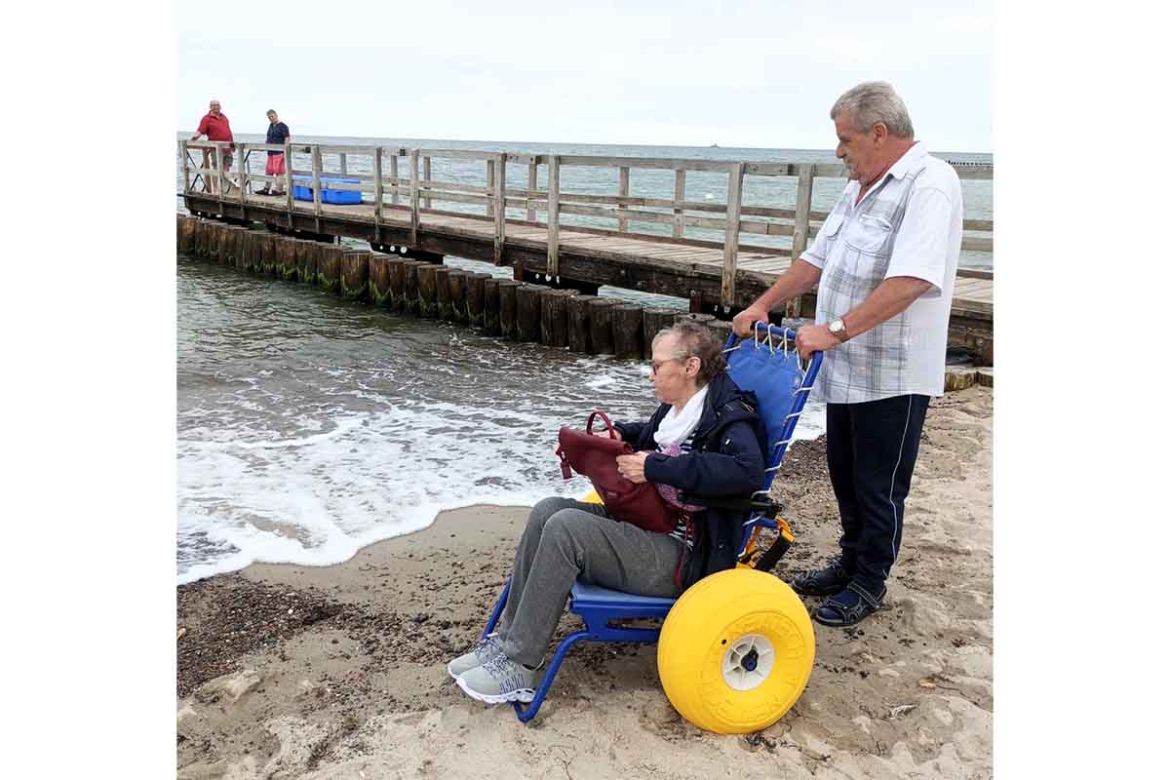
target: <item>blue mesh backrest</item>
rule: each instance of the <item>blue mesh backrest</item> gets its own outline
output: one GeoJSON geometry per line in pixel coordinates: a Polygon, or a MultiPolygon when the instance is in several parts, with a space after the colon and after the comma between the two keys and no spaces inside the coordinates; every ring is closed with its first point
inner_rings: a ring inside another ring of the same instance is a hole
{"type": "MultiPolygon", "coordinates": [[[[786,417],[792,412],[797,389],[801,386],[804,375],[799,363],[799,356],[794,349],[770,348],[766,342],[754,342],[750,339],[739,342],[739,347],[727,354],[728,369],[731,377],[741,389],[754,391],[760,404],[760,414],[764,421],[770,449],[764,454],[769,466],[777,465],[777,443],[782,440],[786,417]]],[[[768,485],[774,472],[769,472],[768,485]]]]}

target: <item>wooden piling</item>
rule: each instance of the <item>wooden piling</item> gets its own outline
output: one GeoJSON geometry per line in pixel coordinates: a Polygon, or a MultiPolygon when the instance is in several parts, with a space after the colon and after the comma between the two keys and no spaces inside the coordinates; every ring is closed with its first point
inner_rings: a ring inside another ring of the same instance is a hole
{"type": "Polygon", "coordinates": [[[569,350],[573,352],[586,353],[590,351],[589,336],[589,311],[591,302],[598,299],[594,295],[577,295],[566,298],[566,317],[567,343],[569,350]]]}
{"type": "Polygon", "coordinates": [[[643,357],[647,359],[651,357],[653,339],[663,329],[669,327],[674,323],[677,310],[665,308],[648,308],[643,310],[643,357]]]}
{"type": "Polygon", "coordinates": [[[403,276],[403,292],[400,305],[396,307],[399,311],[416,316],[418,315],[420,308],[420,294],[418,270],[420,265],[417,261],[403,258],[402,262],[403,276]]]}
{"type": "Polygon", "coordinates": [[[721,344],[725,343],[732,332],[732,324],[730,321],[714,319],[704,323],[711,331],[716,340],[721,344]]]}
{"type": "Polygon", "coordinates": [[[340,272],[340,291],[342,296],[348,300],[359,301],[368,299],[369,285],[369,261],[373,253],[368,251],[347,251],[342,254],[340,272]]]}
{"type": "Polygon", "coordinates": [[[682,312],[676,314],[674,321],[677,322],[685,320],[707,325],[716,320],[715,316],[710,314],[702,313],[682,312]]]}
{"type": "Polygon", "coordinates": [[[318,276],[321,258],[320,253],[311,241],[288,239],[289,245],[286,251],[292,254],[298,270],[298,280],[316,285],[318,276]]]}
{"type": "MultiPolygon", "coordinates": [[[[317,274],[317,287],[332,293],[340,292],[341,280],[341,260],[344,250],[336,246],[330,246],[326,250],[316,249],[318,263],[317,274]]],[[[309,250],[310,254],[314,252],[313,248],[309,250]]]]}
{"type": "MultiPolygon", "coordinates": [[[[482,308],[480,326],[484,335],[493,336],[500,335],[500,308],[499,287],[500,279],[484,274],[487,278],[483,279],[482,290],[482,308]]],[[[472,325],[476,324],[472,313],[472,325]]]]}
{"type": "Polygon", "coordinates": [[[382,254],[372,254],[368,259],[368,298],[373,305],[388,307],[392,306],[390,283],[390,256],[382,254]]]}
{"type": "Polygon", "coordinates": [[[641,358],[643,354],[642,348],[643,310],[641,306],[636,304],[620,304],[612,307],[612,322],[614,353],[620,358],[641,358]]]}
{"type": "Polygon", "coordinates": [[[418,306],[417,315],[423,317],[433,317],[437,309],[436,272],[440,267],[432,264],[424,264],[417,267],[418,283],[418,306]]]}
{"type": "Polygon", "coordinates": [[[278,270],[278,274],[286,281],[300,281],[300,269],[296,261],[295,256],[291,256],[286,252],[281,251],[282,237],[272,234],[265,234],[261,242],[261,252],[262,262],[267,262],[275,266],[278,270]]]}
{"type": "Polygon", "coordinates": [[[449,296],[448,277],[452,269],[448,267],[440,265],[436,265],[434,273],[435,279],[435,288],[436,296],[430,314],[423,316],[428,316],[432,318],[441,318],[445,299],[449,307],[449,296]]]}
{"type": "Polygon", "coordinates": [[[567,312],[568,298],[576,296],[576,291],[563,289],[546,289],[541,293],[541,343],[553,348],[563,348],[568,346],[567,319],[567,312]]]}
{"type": "Polygon", "coordinates": [[[468,324],[475,328],[482,328],[484,320],[484,298],[486,281],[491,278],[490,274],[478,272],[468,272],[464,281],[467,318],[468,324]]]}
{"type": "Polygon", "coordinates": [[[516,331],[515,338],[520,341],[527,341],[534,342],[540,340],[540,294],[545,288],[538,285],[525,283],[518,286],[516,294],[516,331]]]}
{"type": "Polygon", "coordinates": [[[517,293],[520,283],[514,280],[500,279],[497,284],[499,301],[499,320],[500,336],[509,339],[515,339],[517,330],[517,293]]]}
{"type": "MultiPolygon", "coordinates": [[[[404,306],[405,259],[394,255],[387,255],[385,259],[386,277],[385,276],[386,292],[382,305],[395,310],[402,310],[404,306]]],[[[371,265],[371,280],[373,277],[373,265],[371,265]]]]}
{"type": "Polygon", "coordinates": [[[447,276],[447,299],[444,306],[443,319],[460,323],[468,322],[466,294],[466,279],[469,273],[461,269],[451,268],[447,276]]]}
{"type": "Polygon", "coordinates": [[[616,299],[599,297],[588,303],[589,335],[590,350],[594,354],[614,354],[613,319],[613,308],[620,302],[616,299]]]}

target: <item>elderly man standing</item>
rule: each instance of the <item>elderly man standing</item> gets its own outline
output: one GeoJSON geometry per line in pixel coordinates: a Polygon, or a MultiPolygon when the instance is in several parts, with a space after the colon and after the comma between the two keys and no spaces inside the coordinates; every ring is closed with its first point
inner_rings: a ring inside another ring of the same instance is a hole
{"type": "MultiPolygon", "coordinates": [[[[227,142],[232,144],[223,154],[223,168],[225,175],[231,169],[232,161],[232,156],[231,152],[235,149],[233,137],[228,119],[221,111],[221,106],[218,100],[212,99],[209,104],[209,111],[201,120],[196,132],[191,136],[190,140],[194,141],[205,135],[209,141],[227,142]]],[[[218,177],[210,176],[204,173],[205,189],[213,194],[218,194],[218,177]]],[[[203,158],[203,169],[209,168],[211,154],[205,150],[203,158]]]]}
{"type": "Polygon", "coordinates": [[[962,233],[962,199],[957,173],[914,140],[914,129],[904,103],[888,83],[867,82],[846,91],[830,110],[838,138],[836,154],[845,163],[850,181],[811,244],[758,300],[734,318],[734,329],[742,336],[787,300],[818,286],[816,324],[799,328],[796,347],[804,355],[823,349],[824,361],[818,379],[819,394],[827,404],[827,461],[843,527],[839,553],[824,569],[808,572],[793,581],[794,590],[805,595],[829,596],[813,618],[828,627],[858,624],[880,606],[901,543],[904,511],[929,398],[943,393],[948,323],[962,233]]]}

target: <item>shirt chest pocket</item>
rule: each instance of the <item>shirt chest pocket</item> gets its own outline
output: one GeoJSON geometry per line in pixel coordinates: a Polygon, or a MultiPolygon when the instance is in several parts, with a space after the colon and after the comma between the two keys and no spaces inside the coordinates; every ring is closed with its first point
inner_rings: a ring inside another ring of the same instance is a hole
{"type": "Polygon", "coordinates": [[[865,255],[878,256],[889,255],[891,251],[892,225],[886,218],[874,215],[864,214],[855,221],[845,233],[845,242],[849,247],[865,255]]]}

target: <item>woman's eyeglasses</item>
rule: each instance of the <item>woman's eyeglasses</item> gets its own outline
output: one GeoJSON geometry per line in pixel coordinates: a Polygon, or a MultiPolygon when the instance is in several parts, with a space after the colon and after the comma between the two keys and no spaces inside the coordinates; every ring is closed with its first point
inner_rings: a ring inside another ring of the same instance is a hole
{"type": "Polygon", "coordinates": [[[662,366],[670,362],[678,362],[683,363],[696,356],[692,355],[690,356],[673,358],[663,361],[650,360],[650,364],[651,373],[656,375],[662,366]]]}

